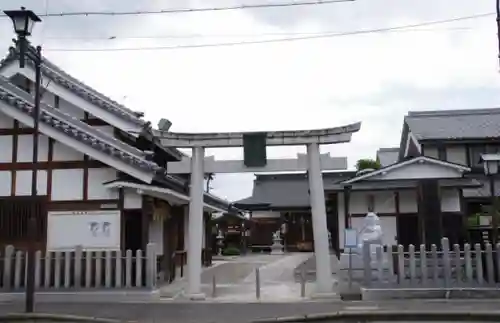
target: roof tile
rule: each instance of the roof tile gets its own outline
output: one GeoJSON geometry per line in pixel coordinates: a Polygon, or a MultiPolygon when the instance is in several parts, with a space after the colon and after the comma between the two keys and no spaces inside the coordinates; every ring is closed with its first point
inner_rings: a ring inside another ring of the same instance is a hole
{"type": "Polygon", "coordinates": [[[417,140],[443,140],[466,139],[489,138],[496,138],[500,137],[500,109],[495,107],[494,109],[482,109],[460,110],[411,112],[405,117],[405,121],[408,125],[410,130],[417,140]]]}
{"type": "MultiPolygon", "coordinates": [[[[80,130],[65,120],[59,119],[43,110],[40,111],[40,121],[67,135],[68,136],[78,140],[99,151],[103,152],[132,166],[149,172],[160,173],[165,173],[165,169],[152,162],[123,151],[109,144],[90,134],[80,130]]],[[[31,115],[33,110],[33,105],[7,91],[0,87],[0,100],[18,109],[27,114],[31,115]]],[[[77,120],[73,122],[82,122],[77,120]]]]}

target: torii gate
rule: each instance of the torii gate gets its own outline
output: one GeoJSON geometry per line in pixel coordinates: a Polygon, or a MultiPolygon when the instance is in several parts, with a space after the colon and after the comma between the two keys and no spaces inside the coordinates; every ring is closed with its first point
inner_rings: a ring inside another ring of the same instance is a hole
{"type": "Polygon", "coordinates": [[[203,216],[204,174],[222,172],[227,173],[285,171],[296,171],[307,170],[308,174],[316,266],[316,289],[315,294],[320,297],[332,294],[333,283],[332,283],[325,201],[322,174],[322,164],[330,164],[330,169],[345,169],[347,165],[337,167],[338,159],[326,157],[323,161],[320,155],[319,144],[333,144],[350,142],[352,134],[360,130],[361,122],[345,126],[325,129],[298,131],[244,132],[210,133],[176,133],[165,131],[157,131],[156,135],[161,139],[161,144],[166,147],[185,148],[192,148],[192,154],[189,167],[183,162],[168,163],[167,170],[171,173],[191,173],[189,212],[188,225],[188,243],[187,262],[188,296],[192,299],[202,299],[206,296],[201,292],[201,275],[202,267],[201,260],[203,228],[203,216]],[[300,157],[296,160],[266,161],[266,146],[287,146],[307,145],[307,161],[300,157]],[[204,167],[205,158],[204,153],[205,148],[228,148],[231,147],[244,147],[244,161],[218,161],[207,159],[206,167],[204,167]]]}

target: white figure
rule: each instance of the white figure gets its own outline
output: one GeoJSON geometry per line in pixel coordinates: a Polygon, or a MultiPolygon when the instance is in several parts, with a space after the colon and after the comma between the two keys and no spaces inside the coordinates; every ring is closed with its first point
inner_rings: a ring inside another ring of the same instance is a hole
{"type": "Polygon", "coordinates": [[[281,240],[280,236],[280,232],[278,229],[277,231],[273,233],[273,241],[279,241],[281,240]]]}
{"type": "Polygon", "coordinates": [[[369,243],[371,245],[371,249],[374,250],[377,245],[382,245],[382,239],[383,233],[382,229],[380,225],[380,220],[378,216],[373,212],[369,212],[364,219],[364,225],[359,234],[359,242],[358,249],[361,251],[365,243],[369,243]]]}

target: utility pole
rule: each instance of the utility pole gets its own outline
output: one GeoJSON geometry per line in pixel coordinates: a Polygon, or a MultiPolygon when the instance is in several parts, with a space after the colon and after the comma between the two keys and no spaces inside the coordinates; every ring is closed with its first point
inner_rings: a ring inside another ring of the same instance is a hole
{"type": "Polygon", "coordinates": [[[499,69],[500,67],[500,0],[496,0],[496,14],[497,30],[498,48],[498,53],[499,69]]]}

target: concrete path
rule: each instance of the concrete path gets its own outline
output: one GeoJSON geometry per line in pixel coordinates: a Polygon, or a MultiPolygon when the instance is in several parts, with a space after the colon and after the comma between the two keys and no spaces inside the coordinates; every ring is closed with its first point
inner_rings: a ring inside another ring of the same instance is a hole
{"type": "MultiPolygon", "coordinates": [[[[260,301],[301,301],[301,288],[294,278],[294,270],[313,255],[309,253],[293,253],[295,254],[276,255],[260,254],[243,256],[232,259],[215,262],[213,266],[204,270],[202,274],[202,290],[207,297],[207,301],[222,302],[250,302],[257,301],[256,284],[256,269],[259,268],[260,278],[260,301]]],[[[182,280],[161,288],[160,295],[165,298],[182,298],[183,291],[186,286],[186,280],[182,280]]]]}
{"type": "MultiPolygon", "coordinates": [[[[493,311],[498,309],[498,300],[462,300],[458,301],[444,300],[431,301],[417,300],[412,301],[362,302],[313,302],[266,304],[228,304],[206,303],[180,303],[176,302],[158,303],[151,303],[93,304],[62,303],[56,304],[37,304],[36,311],[40,313],[58,313],[107,318],[147,323],[151,322],[180,323],[241,323],[259,319],[287,316],[330,313],[338,311],[379,311],[383,310],[440,311],[454,310],[459,311],[493,311]]],[[[23,311],[23,303],[0,304],[0,314],[23,311]]]]}

